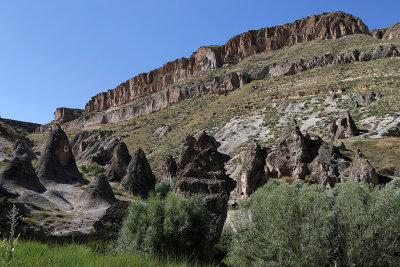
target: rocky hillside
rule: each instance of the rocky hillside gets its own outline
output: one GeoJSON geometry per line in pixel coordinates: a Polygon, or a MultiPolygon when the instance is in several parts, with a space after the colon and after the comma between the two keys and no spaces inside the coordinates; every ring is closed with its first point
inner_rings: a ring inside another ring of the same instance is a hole
{"type": "Polygon", "coordinates": [[[196,192],[204,194],[209,209],[214,216],[213,243],[218,240],[225,218],[229,218],[228,199],[233,204],[252,193],[269,179],[288,181],[301,179],[309,183],[318,183],[329,189],[347,179],[363,180],[376,186],[400,177],[400,138],[400,41],[397,24],[384,29],[371,30],[358,18],[341,11],[307,17],[288,24],[247,32],[231,38],[225,45],[202,47],[190,57],[177,60],[151,72],[134,77],[116,88],[93,97],[83,110],[60,108],[55,112],[56,120],[48,125],[41,126],[35,133],[25,133],[34,144],[9,141],[8,160],[2,163],[0,186],[10,197],[27,206],[27,229],[50,236],[65,236],[81,229],[81,235],[100,235],[104,229],[118,229],[121,221],[115,220],[126,212],[126,202],[136,198],[146,198],[160,180],[178,178],[175,191],[187,195],[196,192]],[[18,175],[21,180],[12,181],[11,175],[18,175]],[[23,185],[28,177],[33,184],[23,185]],[[18,167],[25,171],[12,174],[18,167]]]}

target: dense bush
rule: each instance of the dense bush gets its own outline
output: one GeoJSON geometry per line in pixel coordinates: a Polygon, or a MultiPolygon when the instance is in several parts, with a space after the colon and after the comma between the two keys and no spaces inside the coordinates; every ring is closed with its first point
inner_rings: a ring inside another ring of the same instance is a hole
{"type": "Polygon", "coordinates": [[[196,195],[186,198],[180,195],[176,195],[171,192],[164,195],[167,185],[163,184],[157,188],[158,193],[145,201],[135,201],[131,204],[128,216],[125,220],[118,241],[118,249],[121,251],[128,251],[152,255],[160,255],[162,256],[171,255],[179,257],[183,256],[187,257],[200,258],[206,257],[210,224],[210,215],[203,202],[203,200],[200,196],[196,195]]]}
{"type": "Polygon", "coordinates": [[[372,188],[367,184],[350,181],[340,184],[334,189],[328,192],[323,190],[318,186],[304,186],[300,180],[290,184],[271,180],[248,200],[234,218],[233,223],[233,240],[228,256],[228,260],[232,265],[247,266],[326,266],[330,265],[347,266],[399,266],[400,262],[400,190],[395,181],[390,183],[385,188],[372,188]]]}

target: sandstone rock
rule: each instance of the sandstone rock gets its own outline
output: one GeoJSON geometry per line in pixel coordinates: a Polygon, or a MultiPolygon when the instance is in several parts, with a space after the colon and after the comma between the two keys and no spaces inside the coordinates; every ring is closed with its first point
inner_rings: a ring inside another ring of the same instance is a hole
{"type": "Polygon", "coordinates": [[[49,136],[37,164],[37,174],[41,183],[45,185],[49,183],[72,183],[77,182],[84,183],[86,182],[81,176],[79,172],[67,137],[63,130],[58,126],[49,136]]]}
{"type": "Polygon", "coordinates": [[[62,107],[60,108],[56,108],[56,110],[54,113],[56,123],[57,122],[62,123],[66,122],[71,121],[79,117],[83,112],[83,110],[79,109],[74,109],[62,107]]]}
{"type": "Polygon", "coordinates": [[[36,160],[37,158],[35,153],[20,139],[18,140],[17,140],[13,147],[13,153],[14,157],[21,156],[25,154],[28,155],[31,160],[36,160]]]}
{"type": "Polygon", "coordinates": [[[359,135],[359,132],[353,120],[348,111],[343,111],[340,118],[337,122],[333,122],[331,126],[331,136],[333,136],[337,139],[343,139],[353,137],[359,135]]]}
{"type": "Polygon", "coordinates": [[[253,141],[250,145],[246,155],[245,160],[243,164],[241,172],[237,180],[236,187],[236,191],[237,197],[248,196],[261,186],[266,183],[265,169],[265,163],[267,155],[267,152],[265,148],[261,148],[257,142],[253,141]]]}
{"type": "Polygon", "coordinates": [[[378,176],[374,168],[361,152],[360,149],[357,148],[355,157],[353,161],[353,163],[351,167],[350,175],[354,180],[359,181],[364,181],[368,183],[370,183],[375,186],[379,184],[379,181],[378,176]]]}
{"type": "Polygon", "coordinates": [[[270,178],[293,177],[297,179],[303,179],[308,173],[307,164],[312,161],[315,152],[318,148],[318,141],[314,142],[313,140],[306,139],[301,132],[295,120],[292,120],[288,126],[284,128],[279,139],[277,149],[268,154],[266,161],[266,175],[267,179],[270,178]]]}
{"type": "Polygon", "coordinates": [[[82,192],[77,201],[77,209],[85,209],[83,210],[91,209],[95,209],[111,205],[117,201],[114,195],[113,191],[104,174],[100,174],[92,179],[86,189],[82,192]]]}
{"type": "Polygon", "coordinates": [[[168,179],[171,183],[172,178],[176,178],[177,172],[177,165],[175,159],[172,155],[170,155],[166,158],[165,165],[163,171],[163,176],[162,174],[163,179],[168,179]]]}
{"type": "Polygon", "coordinates": [[[121,180],[126,174],[126,170],[130,162],[132,157],[130,156],[129,151],[125,143],[121,141],[115,148],[113,152],[113,156],[111,160],[109,165],[107,166],[106,173],[107,179],[110,181],[121,181],[121,180]]]}
{"type": "MultiPolygon", "coordinates": [[[[105,110],[117,106],[121,106],[134,100],[160,91],[183,79],[199,73],[220,67],[227,64],[236,63],[244,58],[261,52],[275,50],[287,46],[316,39],[335,39],[347,35],[360,33],[369,34],[367,26],[359,19],[343,12],[339,12],[326,13],[319,15],[315,15],[298,20],[294,22],[268,28],[263,28],[256,31],[249,31],[233,37],[223,46],[212,46],[202,47],[189,58],[183,58],[167,63],[162,67],[149,72],[141,74],[121,84],[114,89],[99,94],[93,97],[85,106],[85,112],[87,113],[105,110]]],[[[231,86],[226,84],[226,91],[231,86]]]]}
{"type": "Polygon", "coordinates": [[[143,198],[147,198],[150,191],[154,190],[156,182],[156,179],[151,169],[144,152],[139,148],[135,153],[130,162],[127,169],[127,173],[124,177],[122,181],[122,187],[129,192],[134,195],[139,195],[143,198]]]}
{"type": "Polygon", "coordinates": [[[164,126],[157,128],[157,130],[153,133],[155,137],[161,138],[171,131],[173,129],[168,125],[164,125],[164,126]]]}
{"type": "Polygon", "coordinates": [[[38,192],[43,192],[46,190],[39,180],[32,165],[31,160],[28,155],[23,155],[21,156],[17,156],[1,169],[0,174],[0,186],[7,190],[9,193],[16,191],[26,190],[26,189],[38,192]]]}

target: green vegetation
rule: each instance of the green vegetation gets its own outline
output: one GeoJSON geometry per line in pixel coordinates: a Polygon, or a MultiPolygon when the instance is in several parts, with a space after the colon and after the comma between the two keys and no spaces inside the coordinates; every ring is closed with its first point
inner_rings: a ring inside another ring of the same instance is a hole
{"type": "Polygon", "coordinates": [[[157,194],[144,201],[133,201],[130,207],[128,216],[125,219],[118,241],[118,251],[140,253],[147,255],[182,257],[189,257],[192,259],[206,259],[211,248],[208,248],[208,234],[210,230],[210,214],[204,204],[201,196],[195,195],[186,198],[181,195],[176,195],[171,192],[165,194],[167,186],[164,182],[157,189],[157,194]]]}
{"type": "Polygon", "coordinates": [[[83,165],[81,165],[80,168],[84,174],[88,175],[93,177],[105,172],[105,169],[99,166],[93,166],[87,165],[89,166],[83,165]]]}
{"type": "Polygon", "coordinates": [[[331,266],[335,265],[344,266],[400,266],[400,242],[398,238],[400,234],[400,184],[398,180],[393,181],[382,188],[373,188],[364,183],[358,183],[351,181],[339,184],[328,193],[317,186],[305,186],[301,181],[297,180],[291,184],[271,180],[242,205],[242,209],[233,219],[233,240],[226,261],[233,266],[331,266]]]}
{"type": "Polygon", "coordinates": [[[171,258],[167,258],[167,259],[155,257],[145,256],[133,253],[115,253],[111,251],[103,253],[99,253],[93,250],[90,246],[77,244],[61,245],[50,245],[32,241],[22,241],[17,243],[15,247],[14,258],[8,266],[12,266],[19,267],[23,266],[38,267],[96,267],[100,266],[104,267],[143,266],[188,266],[187,259],[171,258]]]}

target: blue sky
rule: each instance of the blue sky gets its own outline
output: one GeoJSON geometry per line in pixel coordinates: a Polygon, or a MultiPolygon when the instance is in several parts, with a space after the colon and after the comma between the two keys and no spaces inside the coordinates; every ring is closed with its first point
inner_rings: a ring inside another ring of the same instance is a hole
{"type": "Polygon", "coordinates": [[[400,4],[396,1],[366,1],[358,0],[336,1],[240,1],[232,0],[196,1],[186,0],[152,1],[131,1],[45,0],[0,0],[0,117],[42,123],[51,122],[56,107],[84,108],[85,103],[95,94],[112,88],[138,74],[161,66],[167,62],[184,56],[188,57],[202,45],[223,44],[231,37],[247,30],[282,24],[310,15],[339,10],[345,11],[361,18],[370,29],[385,27],[400,21],[400,4]]]}

